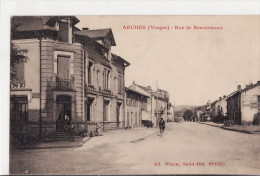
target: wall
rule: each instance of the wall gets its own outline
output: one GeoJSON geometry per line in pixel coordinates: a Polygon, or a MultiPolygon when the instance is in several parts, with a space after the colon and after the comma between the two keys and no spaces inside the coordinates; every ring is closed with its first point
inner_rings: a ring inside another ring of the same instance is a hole
{"type": "Polygon", "coordinates": [[[255,114],[259,112],[260,112],[260,110],[258,108],[258,97],[260,94],[260,86],[256,86],[258,87],[255,87],[246,91],[243,91],[241,94],[241,114],[242,122],[252,122],[255,114]]]}
{"type": "Polygon", "coordinates": [[[42,58],[41,89],[42,90],[41,95],[42,98],[41,103],[42,113],[41,111],[42,121],[42,128],[43,134],[45,134],[56,131],[56,122],[57,118],[56,105],[56,95],[68,95],[72,97],[72,112],[71,116],[73,122],[84,122],[83,113],[83,93],[84,89],[83,82],[83,68],[84,64],[83,55],[83,49],[81,45],[55,41],[51,40],[43,40],[42,45],[41,58],[42,58]],[[74,66],[73,68],[74,72],[73,77],[74,75],[74,86],[75,92],[69,91],[61,91],[53,90],[55,86],[56,81],[54,71],[54,62],[55,52],[62,52],[71,53],[73,57],[73,61],[74,66]]]}
{"type": "Polygon", "coordinates": [[[124,66],[117,63],[110,63],[101,56],[90,49],[86,49],[85,55],[86,59],[86,63],[85,72],[86,84],[88,79],[88,64],[89,62],[93,63],[92,70],[92,82],[91,86],[93,86],[96,91],[92,91],[86,90],[86,98],[90,97],[94,98],[94,102],[96,102],[92,104],[93,119],[92,120],[96,122],[99,122],[102,128],[105,124],[105,129],[116,128],[117,126],[117,103],[121,103],[120,112],[119,125],[123,127],[124,115],[123,111],[124,107],[124,74],[122,66],[124,66]],[[103,74],[104,68],[110,70],[110,80],[109,89],[112,93],[112,95],[108,95],[104,94],[99,91],[104,89],[103,82],[103,74]],[[104,98],[110,101],[110,107],[109,122],[103,122],[103,115],[104,111],[103,107],[104,103],[104,98]],[[122,75],[121,94],[118,94],[117,88],[117,81],[118,75],[122,75]]]}

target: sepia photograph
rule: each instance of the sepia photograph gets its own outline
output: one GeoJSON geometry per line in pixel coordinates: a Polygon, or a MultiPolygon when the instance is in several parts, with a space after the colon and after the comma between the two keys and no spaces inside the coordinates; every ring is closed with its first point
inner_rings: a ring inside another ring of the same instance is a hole
{"type": "Polygon", "coordinates": [[[260,62],[260,16],[12,16],[11,21],[10,100],[10,174],[174,174],[260,174],[260,164],[260,74],[259,70],[260,62]]]}
{"type": "Polygon", "coordinates": [[[208,175],[259,175],[260,171],[260,14],[245,15],[180,14],[176,15],[144,14],[102,14],[82,13],[83,5],[79,13],[70,12],[53,14],[37,13],[30,15],[22,12],[18,14],[13,13],[5,18],[8,24],[4,30],[9,32],[7,37],[11,40],[5,42],[8,46],[8,55],[3,55],[0,65],[7,64],[6,83],[8,90],[1,87],[2,96],[5,89],[7,100],[1,98],[1,108],[8,112],[1,118],[0,137],[4,144],[8,144],[8,151],[3,153],[5,145],[0,146],[1,156],[7,156],[7,160],[0,159],[0,165],[7,164],[7,171],[0,167],[0,174],[21,175],[177,175],[185,174],[208,175]],[[2,140],[5,134],[9,139],[2,140]]]}

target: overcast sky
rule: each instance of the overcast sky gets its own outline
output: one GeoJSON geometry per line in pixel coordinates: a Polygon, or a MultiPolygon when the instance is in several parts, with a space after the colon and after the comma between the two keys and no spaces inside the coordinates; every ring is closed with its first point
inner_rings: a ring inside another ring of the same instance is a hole
{"type": "Polygon", "coordinates": [[[78,16],[81,22],[77,25],[79,28],[86,27],[91,29],[112,28],[113,33],[117,46],[112,48],[112,52],[122,57],[132,64],[126,70],[126,86],[131,85],[134,79],[137,84],[145,86],[151,85],[155,90],[157,79],[159,88],[167,90],[170,94],[171,102],[177,105],[200,105],[204,104],[209,100],[214,101],[220,96],[227,95],[236,90],[238,84],[242,84],[242,88],[251,81],[255,84],[260,78],[260,16],[78,16]],[[124,25],[140,25],[171,26],[208,26],[222,26],[223,30],[145,30],[127,30],[123,29],[124,25]]]}

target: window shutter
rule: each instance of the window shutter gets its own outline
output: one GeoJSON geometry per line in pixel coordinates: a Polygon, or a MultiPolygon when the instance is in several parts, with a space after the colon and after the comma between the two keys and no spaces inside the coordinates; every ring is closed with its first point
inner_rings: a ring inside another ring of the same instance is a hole
{"type": "Polygon", "coordinates": [[[17,82],[23,82],[24,80],[24,63],[18,63],[18,65],[17,63],[15,67],[16,73],[16,78],[17,82]]]}

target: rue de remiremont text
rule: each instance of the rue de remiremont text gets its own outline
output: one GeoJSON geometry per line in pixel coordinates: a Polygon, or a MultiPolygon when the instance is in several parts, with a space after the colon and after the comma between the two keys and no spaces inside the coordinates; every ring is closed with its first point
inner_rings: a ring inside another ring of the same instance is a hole
{"type": "Polygon", "coordinates": [[[167,25],[163,26],[149,25],[124,25],[123,28],[123,30],[158,30],[162,31],[179,30],[223,30],[223,26],[196,26],[198,25],[184,26],[175,25],[171,26],[167,25]]]}

